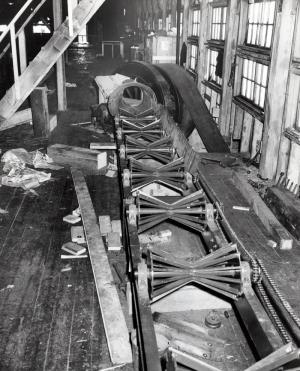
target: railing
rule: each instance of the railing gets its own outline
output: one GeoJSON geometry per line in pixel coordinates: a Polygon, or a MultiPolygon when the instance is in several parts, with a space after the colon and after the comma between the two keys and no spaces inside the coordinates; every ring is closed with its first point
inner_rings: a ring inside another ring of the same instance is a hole
{"type": "Polygon", "coordinates": [[[111,50],[112,54],[111,55],[113,59],[114,57],[114,48],[115,46],[119,46],[120,57],[124,58],[124,45],[122,41],[102,41],[101,44],[101,50],[99,54],[98,55],[102,57],[103,55],[104,57],[104,50],[105,46],[111,46],[111,50]]]}
{"type": "MultiPolygon", "coordinates": [[[[0,35],[0,44],[9,33],[10,35],[10,42],[3,49],[0,54],[0,61],[6,53],[11,45],[13,67],[13,71],[15,87],[15,96],[17,101],[20,97],[19,73],[18,62],[18,56],[17,51],[16,40],[19,36],[19,44],[20,64],[21,74],[27,66],[24,30],[26,26],[47,0],[40,0],[35,9],[31,11],[27,18],[18,30],[16,32],[16,23],[32,3],[35,0],[27,0],[25,4],[21,8],[12,20],[4,32],[0,35]],[[24,52],[20,53],[22,49],[24,52]]],[[[72,4],[71,0],[67,0],[68,4],[69,33],[71,37],[73,34],[73,16],[72,14],[73,10],[71,4],[72,4]]]]}

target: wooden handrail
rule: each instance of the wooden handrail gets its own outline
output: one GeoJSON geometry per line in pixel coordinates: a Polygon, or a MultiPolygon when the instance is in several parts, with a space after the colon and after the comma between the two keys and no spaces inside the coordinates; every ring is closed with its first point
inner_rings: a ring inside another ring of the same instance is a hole
{"type": "MultiPolygon", "coordinates": [[[[41,7],[47,0],[41,0],[34,10],[32,11],[28,17],[24,22],[21,27],[20,27],[16,33],[16,37],[20,36],[19,35],[24,29],[32,18],[38,11],[41,7]]],[[[9,45],[11,44],[7,44],[3,50],[0,55],[0,61],[5,54],[9,48],[9,45]]]]}
{"type": "Polygon", "coordinates": [[[0,37],[0,42],[1,42],[11,29],[12,25],[13,27],[14,25],[19,18],[27,8],[33,1],[34,0],[27,0],[27,1],[18,12],[12,20],[5,31],[4,31],[0,37]]]}

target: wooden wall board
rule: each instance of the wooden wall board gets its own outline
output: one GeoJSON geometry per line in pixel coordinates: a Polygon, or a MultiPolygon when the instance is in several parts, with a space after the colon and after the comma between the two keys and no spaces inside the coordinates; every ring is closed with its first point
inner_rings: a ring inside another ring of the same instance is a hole
{"type": "Polygon", "coordinates": [[[253,133],[251,146],[251,150],[250,157],[252,158],[256,155],[259,150],[261,146],[262,137],[263,125],[259,120],[255,119],[254,120],[253,133]]]}
{"type": "Polygon", "coordinates": [[[86,183],[83,174],[76,169],[72,169],[72,175],[79,205],[81,210],[81,214],[86,235],[90,258],[96,284],[99,302],[101,309],[106,335],[111,358],[114,364],[127,363],[132,363],[132,356],[128,330],[114,281],[108,259],[97,222],[97,218],[94,209],[86,183]]]}
{"type": "Polygon", "coordinates": [[[237,140],[241,139],[242,128],[244,117],[244,111],[241,107],[237,106],[236,106],[235,110],[234,123],[234,127],[232,137],[233,140],[237,140]]]}
{"type": "Polygon", "coordinates": [[[250,146],[252,137],[253,123],[254,119],[252,115],[245,111],[244,114],[243,124],[242,128],[241,137],[241,141],[240,152],[244,153],[244,152],[248,153],[252,150],[250,146]]]}
{"type": "MultiPolygon", "coordinates": [[[[284,123],[284,129],[290,128],[295,125],[297,112],[296,111],[297,106],[297,102],[300,92],[300,76],[294,74],[290,71],[289,75],[288,88],[287,86],[288,92],[286,99],[284,115],[283,119],[284,123]]],[[[291,143],[289,139],[282,135],[280,144],[278,161],[277,168],[277,179],[282,171],[286,173],[288,166],[291,143]]]]}
{"type": "Polygon", "coordinates": [[[274,34],[270,68],[269,73],[268,87],[266,95],[266,110],[264,126],[263,141],[262,151],[260,165],[260,174],[265,178],[271,179],[275,177],[277,167],[279,152],[280,140],[283,129],[283,120],[284,108],[286,97],[288,76],[292,49],[296,14],[296,9],[297,3],[293,0],[287,0],[282,3],[282,11],[277,13],[276,21],[274,30],[274,34]]]}
{"type": "Polygon", "coordinates": [[[290,152],[289,161],[287,172],[287,178],[296,185],[296,183],[299,187],[300,183],[300,145],[296,143],[291,143],[291,148],[290,152]]]}

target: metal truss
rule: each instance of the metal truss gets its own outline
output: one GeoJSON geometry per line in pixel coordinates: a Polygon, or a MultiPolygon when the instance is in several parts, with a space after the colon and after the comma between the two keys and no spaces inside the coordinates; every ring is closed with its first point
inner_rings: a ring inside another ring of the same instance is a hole
{"type": "Polygon", "coordinates": [[[207,225],[206,214],[206,206],[207,202],[202,189],[184,197],[173,197],[177,199],[170,203],[166,202],[161,198],[150,196],[143,193],[139,192],[136,199],[136,205],[130,205],[128,213],[129,215],[129,223],[137,223],[138,227],[138,232],[140,233],[167,220],[171,220],[197,231],[200,232],[204,231],[207,225]]]}
{"type": "Polygon", "coordinates": [[[242,293],[241,267],[240,258],[236,245],[232,244],[221,248],[201,258],[195,259],[191,262],[155,248],[148,249],[147,258],[149,289],[152,300],[157,300],[167,295],[177,289],[191,283],[199,285],[231,299],[237,299],[242,293]]]}
{"type": "Polygon", "coordinates": [[[131,157],[130,162],[130,169],[123,169],[123,187],[131,187],[131,191],[133,192],[149,184],[156,183],[164,185],[181,193],[186,188],[184,166],[184,158],[179,158],[165,165],[155,168],[151,166],[146,165],[135,159],[131,157]]]}
{"type": "Polygon", "coordinates": [[[134,138],[130,136],[126,136],[126,141],[125,145],[120,145],[120,157],[124,159],[125,158],[133,158],[137,160],[141,159],[150,158],[158,161],[164,164],[169,163],[172,159],[174,155],[174,150],[171,144],[169,137],[165,137],[150,143],[134,138]]]}
{"type": "Polygon", "coordinates": [[[155,141],[159,139],[163,136],[163,132],[160,120],[153,116],[152,120],[146,119],[140,120],[128,118],[127,119],[123,118],[120,122],[119,128],[118,126],[117,131],[117,139],[122,141],[123,136],[129,135],[134,138],[139,139],[137,138],[143,139],[149,142],[155,141]]]}

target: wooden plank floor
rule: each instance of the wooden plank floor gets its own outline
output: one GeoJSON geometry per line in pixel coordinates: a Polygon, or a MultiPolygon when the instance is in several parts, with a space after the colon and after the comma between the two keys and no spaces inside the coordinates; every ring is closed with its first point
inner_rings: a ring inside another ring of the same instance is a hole
{"type": "Polygon", "coordinates": [[[232,175],[232,170],[213,164],[208,164],[201,167],[206,179],[218,198],[223,203],[224,209],[224,213],[237,235],[249,253],[256,256],[261,259],[282,293],[290,303],[297,314],[300,315],[300,302],[299,298],[300,280],[299,272],[300,258],[300,245],[295,244],[292,250],[286,251],[270,247],[266,244],[270,238],[274,240],[274,236],[269,235],[253,210],[247,211],[234,210],[232,206],[251,206],[248,202],[237,188],[234,183],[232,175]]]}
{"type": "Polygon", "coordinates": [[[19,189],[0,187],[0,207],[5,208],[9,214],[1,218],[0,240],[1,244],[0,267],[0,370],[64,370],[92,369],[109,366],[110,361],[89,259],[69,262],[60,260],[60,250],[62,243],[70,239],[70,227],[62,221],[62,217],[75,208],[73,184],[65,172],[55,172],[54,179],[38,188],[38,197],[19,189]],[[67,266],[71,266],[71,271],[61,272],[67,266]]]}

